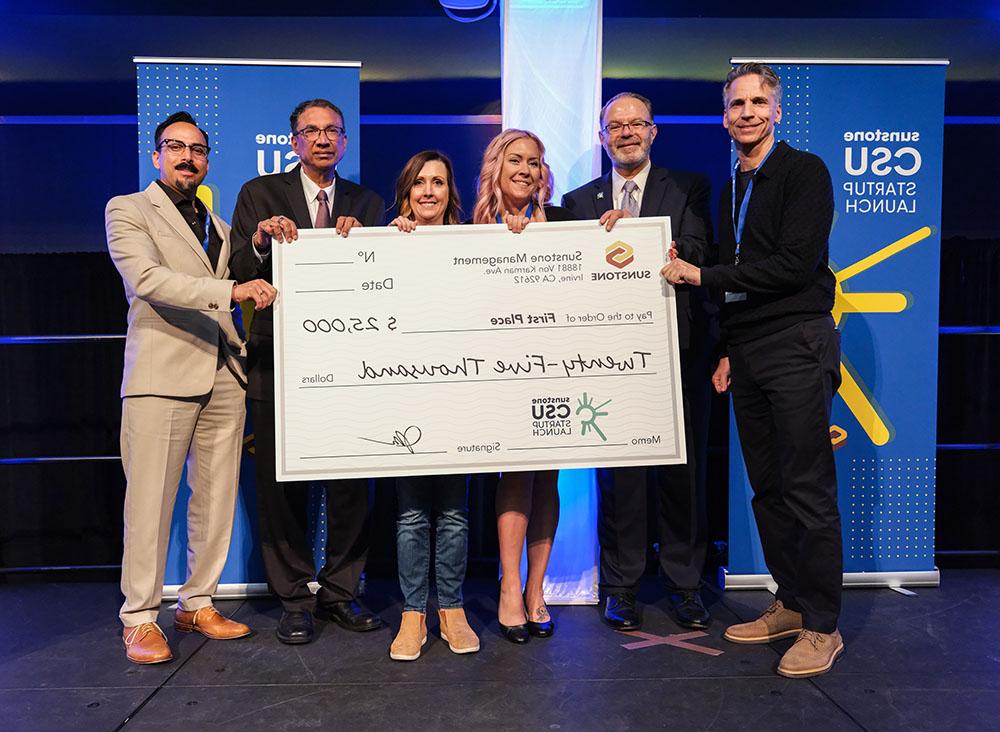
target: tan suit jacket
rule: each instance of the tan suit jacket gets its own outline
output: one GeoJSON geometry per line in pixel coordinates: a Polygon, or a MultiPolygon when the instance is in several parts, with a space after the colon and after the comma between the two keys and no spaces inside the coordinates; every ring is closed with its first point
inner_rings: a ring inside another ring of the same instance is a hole
{"type": "Polygon", "coordinates": [[[110,199],[105,212],[108,247],[112,259],[123,279],[129,307],[124,369],[121,396],[153,395],[171,397],[190,397],[208,394],[216,381],[220,344],[224,344],[233,372],[245,384],[245,347],[235,328],[229,308],[234,280],[229,278],[230,237],[228,225],[212,213],[211,220],[223,243],[217,269],[213,273],[206,251],[167,194],[154,181],[144,191],[110,199]]]}

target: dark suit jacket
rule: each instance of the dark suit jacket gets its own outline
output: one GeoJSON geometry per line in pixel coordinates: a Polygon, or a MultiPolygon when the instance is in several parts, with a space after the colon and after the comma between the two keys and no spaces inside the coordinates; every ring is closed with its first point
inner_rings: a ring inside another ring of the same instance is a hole
{"type": "MultiPolygon", "coordinates": [[[[681,259],[699,266],[704,263],[709,243],[712,238],[711,216],[709,203],[710,185],[708,178],[699,174],[672,170],[652,165],[642,197],[640,216],[670,216],[672,233],[681,259]]],[[[707,332],[715,307],[709,300],[704,288],[678,287],[677,291],[678,331],[679,344],[682,349],[690,347],[692,333],[707,332]]],[[[610,172],[564,195],[562,204],[577,220],[598,219],[604,213],[613,208],[612,173],[610,172]]]]}
{"type": "MultiPolygon", "coordinates": [[[[244,184],[238,196],[232,220],[230,270],[233,277],[240,283],[259,278],[271,281],[271,260],[269,256],[260,261],[253,250],[251,239],[260,221],[278,215],[292,219],[299,228],[313,228],[301,181],[299,166],[288,172],[257,177],[244,184]]],[[[273,400],[273,315],[271,307],[254,313],[248,336],[248,398],[273,400]]],[[[376,226],[382,224],[385,211],[384,200],[372,191],[338,176],[335,185],[331,219],[334,223],[339,216],[354,216],[365,226],[376,226]]]]}

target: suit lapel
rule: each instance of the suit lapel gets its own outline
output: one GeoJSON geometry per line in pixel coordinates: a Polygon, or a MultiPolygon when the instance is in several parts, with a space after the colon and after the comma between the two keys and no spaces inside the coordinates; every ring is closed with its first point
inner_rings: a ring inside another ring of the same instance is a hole
{"type": "Polygon", "coordinates": [[[145,192],[155,210],[192,249],[202,261],[208,271],[212,271],[210,261],[201,242],[195,237],[194,233],[177,208],[157,183],[153,182],[147,188],[145,192]]]}
{"type": "Polygon", "coordinates": [[[215,275],[220,278],[225,277],[227,273],[230,250],[230,242],[229,238],[225,233],[221,220],[213,212],[209,211],[215,231],[219,237],[221,244],[220,252],[215,275]]]}
{"type": "Polygon", "coordinates": [[[353,192],[351,183],[340,178],[338,174],[336,180],[331,217],[331,222],[335,224],[337,220],[340,216],[349,216],[352,209],[353,192]]]}
{"type": "Polygon", "coordinates": [[[614,203],[611,179],[611,171],[608,174],[600,178],[595,181],[593,194],[594,206],[597,218],[613,208],[614,203]]]}
{"type": "Polygon", "coordinates": [[[668,189],[672,184],[665,169],[652,166],[647,179],[646,190],[643,194],[640,213],[642,217],[659,215],[664,209],[662,204],[668,189]]]}
{"type": "Polygon", "coordinates": [[[293,170],[285,174],[285,182],[287,186],[285,193],[296,224],[300,228],[313,228],[314,224],[310,216],[300,175],[300,166],[296,166],[293,170]]]}

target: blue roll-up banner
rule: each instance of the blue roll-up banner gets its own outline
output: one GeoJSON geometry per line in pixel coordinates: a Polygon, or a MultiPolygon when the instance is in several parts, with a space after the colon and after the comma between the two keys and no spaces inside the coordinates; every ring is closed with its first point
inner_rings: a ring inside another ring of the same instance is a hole
{"type": "MultiPolygon", "coordinates": [[[[859,586],[937,585],[939,576],[934,564],[934,530],[939,273],[944,99],[946,60],[793,60],[733,59],[734,64],[752,60],[770,62],[783,80],[782,118],[775,137],[823,158],[834,181],[835,214],[830,239],[830,266],[837,278],[837,295],[833,315],[842,336],[841,388],[834,399],[830,431],[835,450],[843,531],[845,585],[859,586]]],[[[731,418],[729,567],[722,573],[725,588],[759,588],[771,584],[750,505],[751,492],[734,424],[731,418]]]]}
{"type": "MultiPolygon", "coordinates": [[[[137,69],[139,182],[143,188],[158,175],[151,161],[156,125],[175,111],[188,111],[208,134],[211,148],[209,173],[197,195],[219,215],[229,222],[242,184],[256,176],[290,170],[299,161],[290,144],[289,114],[300,101],[318,98],[328,99],[343,111],[348,142],[345,156],[338,165],[338,175],[357,182],[360,172],[359,112],[360,108],[360,62],[229,59],[134,58],[137,69]]],[[[259,551],[252,461],[243,461],[232,541],[220,585],[220,594],[247,594],[266,590],[259,551]]],[[[184,473],[175,507],[165,578],[165,596],[171,597],[187,577],[187,504],[190,493],[184,473]]]]}

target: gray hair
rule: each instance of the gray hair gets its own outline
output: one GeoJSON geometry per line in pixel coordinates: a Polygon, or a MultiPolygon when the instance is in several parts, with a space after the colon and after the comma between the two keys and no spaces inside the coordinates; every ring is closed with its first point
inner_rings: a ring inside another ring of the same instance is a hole
{"type": "Polygon", "coordinates": [[[599,120],[599,125],[603,128],[606,115],[610,107],[616,102],[624,98],[633,98],[645,105],[648,112],[650,121],[653,121],[653,112],[651,100],[635,92],[622,92],[610,98],[601,109],[599,120]]]}
{"type": "Polygon", "coordinates": [[[741,64],[730,71],[726,78],[723,90],[724,106],[726,97],[733,81],[740,77],[750,75],[759,75],[763,86],[773,94],[777,103],[781,104],[782,88],[780,77],[769,65],[757,62],[749,62],[741,64]]]}

